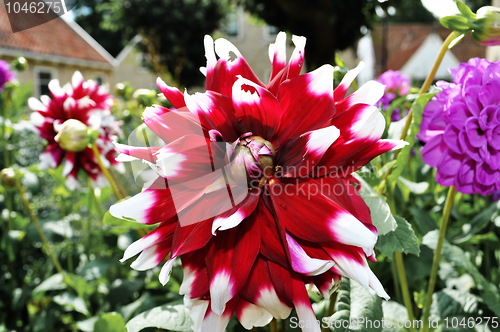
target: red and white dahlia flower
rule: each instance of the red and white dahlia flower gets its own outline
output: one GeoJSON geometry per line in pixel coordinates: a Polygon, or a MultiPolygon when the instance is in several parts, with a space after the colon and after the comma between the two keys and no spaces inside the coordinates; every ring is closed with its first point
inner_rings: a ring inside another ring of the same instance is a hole
{"type": "Polygon", "coordinates": [[[384,152],[402,147],[405,142],[381,139],[385,125],[384,118],[375,106],[384,92],[384,85],[373,81],[346,97],[349,86],[362,67],[349,72],[337,88],[333,87],[333,66],[325,65],[314,71],[300,75],[304,57],[305,38],[294,36],[295,51],[286,63],[286,34],[280,33],[270,48],[272,71],[269,83],[265,84],[258,79],[238,50],[228,40],[205,37],[207,67],[202,69],[206,76],[206,92],[189,95],[158,80],[158,86],[174,109],[157,106],[148,108],[143,114],[145,125],[166,144],[156,147],[117,146],[123,160],[138,159],[150,165],[158,175],[140,194],[111,206],[111,215],[146,224],[159,224],[154,231],[133,243],[126,249],[122,262],[140,253],[131,266],[138,270],[151,269],[167,259],[160,272],[160,281],[164,284],[168,281],[174,259],[179,257],[184,271],[184,279],[180,290],[191,313],[195,330],[222,332],[234,313],[246,329],[268,324],[273,317],[286,319],[294,307],[306,331],[320,331],[306,289],[306,284],[313,284],[326,296],[342,275],[352,278],[380,297],[389,297],[367,263],[367,259],[375,260],[373,249],[378,237],[367,206],[354,188],[357,182],[350,174],[384,152]]]}
{"type": "Polygon", "coordinates": [[[75,189],[78,184],[77,177],[79,170],[83,169],[96,184],[103,184],[105,180],[94,156],[92,149],[87,146],[90,140],[89,134],[91,130],[98,134],[95,142],[100,153],[103,163],[107,168],[110,164],[123,170],[123,165],[114,159],[117,154],[113,142],[120,133],[119,124],[110,113],[113,101],[106,88],[91,80],[85,81],[80,72],[75,72],[72,77],[72,82],[62,87],[57,79],[50,81],[49,86],[50,96],[43,95],[40,99],[30,98],[28,103],[30,108],[34,111],[31,115],[31,121],[34,125],[38,134],[48,142],[46,149],[40,156],[40,169],[55,168],[64,163],[63,174],[66,178],[66,185],[71,189],[75,189]]]}

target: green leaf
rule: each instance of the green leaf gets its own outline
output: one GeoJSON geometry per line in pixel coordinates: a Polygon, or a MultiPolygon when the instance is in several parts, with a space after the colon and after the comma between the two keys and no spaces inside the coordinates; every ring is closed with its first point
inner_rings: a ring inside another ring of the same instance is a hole
{"type": "Polygon", "coordinates": [[[461,15],[450,15],[452,16],[447,16],[443,17],[439,20],[442,26],[448,29],[453,30],[464,33],[467,32],[472,29],[469,20],[465,17],[461,15]]]}
{"type": "MultiPolygon", "coordinates": [[[[499,287],[488,281],[480,272],[463,250],[457,246],[451,244],[445,240],[443,244],[442,255],[444,259],[458,267],[463,269],[471,275],[477,285],[477,287],[484,303],[498,316],[500,316],[500,291],[499,287]]],[[[423,239],[423,243],[435,251],[439,232],[436,230],[425,235],[423,239]]]]}
{"type": "Polygon", "coordinates": [[[323,318],[323,325],[328,324],[332,331],[340,332],[343,331],[380,331],[380,326],[376,327],[371,324],[379,322],[383,319],[382,303],[382,299],[376,295],[372,295],[368,290],[355,281],[350,279],[344,278],[341,284],[335,307],[335,313],[329,318],[323,318]]]}
{"type": "Polygon", "coordinates": [[[436,316],[436,319],[461,315],[477,313],[478,305],[478,299],[476,296],[469,293],[463,289],[456,290],[452,289],[444,289],[433,295],[433,302],[431,310],[431,316],[436,316]]]}
{"type": "Polygon", "coordinates": [[[191,331],[192,322],[189,316],[189,311],[182,304],[174,305],[170,305],[166,304],[144,312],[136,316],[129,321],[126,326],[128,332],[138,332],[147,327],[153,327],[173,331],[191,331]]]}
{"type": "Polygon", "coordinates": [[[397,158],[397,162],[396,166],[393,170],[388,179],[391,183],[392,182],[396,181],[406,167],[410,156],[410,153],[414,146],[415,142],[415,138],[420,129],[420,125],[422,120],[422,115],[425,107],[430,100],[436,93],[425,93],[417,98],[413,103],[411,107],[412,113],[413,115],[412,120],[406,140],[409,144],[402,149],[397,158]]]}
{"type": "Polygon", "coordinates": [[[72,294],[68,293],[64,293],[60,295],[58,295],[53,298],[54,302],[62,306],[71,311],[76,311],[86,315],[90,314],[85,303],[82,299],[72,294]]]}
{"type": "Polygon", "coordinates": [[[383,332],[399,332],[402,330],[398,326],[407,322],[408,320],[408,314],[406,308],[402,305],[396,302],[391,300],[391,301],[382,301],[383,315],[384,323],[385,321],[383,332]]]}
{"type": "Polygon", "coordinates": [[[400,183],[401,183],[413,193],[419,195],[417,194],[422,194],[426,192],[429,186],[429,182],[421,182],[417,183],[409,180],[402,177],[399,177],[398,179],[400,183]]]}
{"type": "Polygon", "coordinates": [[[94,328],[94,332],[127,332],[124,320],[120,314],[115,312],[111,312],[102,314],[95,323],[94,328]]]}
{"type": "Polygon", "coordinates": [[[95,291],[96,286],[93,284],[88,282],[87,280],[80,276],[74,274],[68,273],[65,274],[67,285],[72,288],[77,293],[79,297],[83,299],[88,300],[90,297],[95,291]]]}
{"type": "Polygon", "coordinates": [[[34,289],[33,290],[33,294],[44,292],[52,290],[61,290],[66,288],[66,284],[64,282],[63,276],[60,274],[55,274],[45,280],[34,289]]]}
{"type": "Polygon", "coordinates": [[[394,216],[397,223],[397,227],[394,231],[389,233],[385,235],[379,236],[376,247],[381,253],[389,257],[392,257],[392,255],[395,251],[409,254],[413,254],[419,257],[420,250],[417,238],[411,226],[405,219],[398,216],[394,216]]]}
{"type": "Polygon", "coordinates": [[[467,18],[469,18],[474,19],[476,16],[468,6],[464,3],[459,0],[456,0],[456,3],[457,7],[461,14],[462,14],[467,18]]]}
{"type": "Polygon", "coordinates": [[[359,192],[361,196],[370,209],[372,220],[378,231],[380,236],[392,232],[396,229],[397,225],[396,221],[392,215],[389,206],[386,201],[384,197],[377,193],[362,177],[355,173],[352,175],[359,181],[361,185],[361,189],[359,192]]]}
{"type": "Polygon", "coordinates": [[[112,216],[108,210],[104,215],[103,219],[103,223],[106,225],[111,226],[114,230],[122,233],[124,232],[128,232],[128,230],[133,229],[142,229],[147,228],[152,226],[142,224],[138,222],[137,223],[134,219],[128,218],[123,218],[123,219],[112,216]]]}

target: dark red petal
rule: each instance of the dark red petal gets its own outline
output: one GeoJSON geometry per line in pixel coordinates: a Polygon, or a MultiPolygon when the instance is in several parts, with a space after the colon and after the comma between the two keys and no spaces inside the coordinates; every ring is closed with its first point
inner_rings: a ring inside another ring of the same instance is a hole
{"type": "Polygon", "coordinates": [[[279,132],[276,138],[276,146],[278,147],[288,140],[301,135],[306,132],[324,127],[332,117],[335,111],[333,100],[333,67],[329,65],[325,65],[312,72],[293,78],[282,83],[279,88],[278,97],[283,114],[280,125],[279,132]]]}
{"type": "Polygon", "coordinates": [[[285,226],[287,231],[298,238],[315,243],[328,243],[335,242],[373,249],[378,237],[350,213],[323,193],[327,189],[319,187],[317,182],[312,180],[300,182],[284,181],[275,180],[269,187],[274,208],[279,221],[285,226]]]}
{"type": "Polygon", "coordinates": [[[298,137],[289,141],[280,151],[277,164],[283,167],[282,171],[284,177],[305,177],[309,176],[326,152],[339,136],[341,132],[334,126],[327,127],[305,133],[298,137]]]}
{"type": "Polygon", "coordinates": [[[271,137],[277,129],[282,115],[281,109],[277,99],[266,89],[240,76],[233,86],[232,97],[235,115],[242,126],[245,132],[252,132],[253,135],[264,137],[271,137]]]}
{"type": "Polygon", "coordinates": [[[186,95],[185,100],[188,108],[199,120],[203,128],[207,130],[215,129],[219,131],[226,142],[235,141],[242,133],[237,122],[233,109],[232,101],[229,97],[213,91],[208,91],[204,93],[197,93],[193,95],[186,95]]]}

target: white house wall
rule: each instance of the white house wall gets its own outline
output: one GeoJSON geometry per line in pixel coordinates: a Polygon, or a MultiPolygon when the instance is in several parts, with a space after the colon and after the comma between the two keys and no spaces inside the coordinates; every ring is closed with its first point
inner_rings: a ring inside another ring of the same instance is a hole
{"type": "MultiPolygon", "coordinates": [[[[419,80],[424,80],[431,69],[435,61],[441,47],[443,40],[435,33],[431,33],[409,60],[405,64],[401,69],[402,73],[409,76],[414,79],[419,80]]],[[[448,69],[459,65],[459,61],[451,52],[447,52],[445,55],[436,75],[436,79],[448,79],[451,77],[448,71],[448,69]]]]}

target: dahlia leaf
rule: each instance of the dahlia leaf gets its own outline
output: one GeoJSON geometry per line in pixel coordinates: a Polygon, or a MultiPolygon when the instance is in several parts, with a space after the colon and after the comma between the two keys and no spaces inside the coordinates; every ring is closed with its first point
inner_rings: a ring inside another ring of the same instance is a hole
{"type": "Polygon", "coordinates": [[[475,15],[469,7],[464,3],[458,0],[457,2],[456,0],[456,4],[458,8],[458,9],[465,17],[469,18],[474,19],[476,15],[475,15]]]}
{"type": "MultiPolygon", "coordinates": [[[[402,322],[408,322],[408,314],[406,308],[401,304],[395,301],[383,301],[382,306],[384,315],[383,318],[385,326],[397,327],[402,322]]],[[[397,328],[391,329],[386,329],[384,328],[383,332],[396,331],[401,331],[397,328]]]]}
{"type": "MultiPolygon", "coordinates": [[[[499,287],[488,281],[482,274],[470,259],[466,253],[460,248],[451,244],[445,240],[443,246],[442,256],[447,261],[453,264],[457,268],[461,268],[471,275],[475,282],[484,303],[498,316],[500,316],[500,291],[499,287]]],[[[436,246],[438,235],[438,231],[436,230],[425,235],[422,241],[423,244],[434,250],[436,246]]]]}
{"type": "Polygon", "coordinates": [[[402,252],[408,254],[413,254],[419,257],[420,250],[417,238],[410,223],[403,218],[395,215],[395,219],[397,223],[397,226],[395,230],[385,235],[379,236],[378,241],[376,247],[380,252],[388,257],[392,257],[393,252],[402,252]]]}
{"type": "Polygon", "coordinates": [[[396,230],[397,225],[396,221],[392,215],[389,206],[386,201],[384,197],[377,193],[375,189],[370,186],[362,177],[355,173],[352,175],[359,181],[361,185],[361,189],[359,193],[365,202],[368,206],[370,210],[372,219],[374,224],[378,231],[379,236],[387,234],[396,230]]]}
{"type": "Polygon", "coordinates": [[[93,332],[126,332],[125,322],[122,316],[118,313],[115,312],[103,313],[95,323],[93,332]]]}
{"type": "Polygon", "coordinates": [[[138,332],[147,327],[153,327],[173,331],[191,331],[192,322],[189,316],[189,312],[182,303],[175,305],[164,305],[151,309],[140,314],[131,319],[126,325],[127,331],[130,332],[138,332]]]}
{"type": "Polygon", "coordinates": [[[453,15],[451,16],[446,16],[442,18],[439,20],[442,26],[443,26],[448,29],[453,30],[460,32],[466,32],[470,30],[471,28],[470,23],[468,19],[461,15],[453,15]]]}
{"type": "Polygon", "coordinates": [[[460,289],[452,289],[446,288],[434,294],[434,299],[431,311],[440,317],[440,318],[462,316],[469,314],[477,314],[479,300],[477,296],[470,293],[466,288],[460,289]]]}
{"type": "Polygon", "coordinates": [[[413,103],[411,109],[413,116],[411,125],[406,140],[409,144],[402,149],[397,158],[397,163],[391,174],[388,178],[390,182],[395,182],[398,178],[407,167],[408,160],[410,156],[410,153],[413,148],[415,144],[415,138],[420,129],[420,125],[422,121],[422,116],[425,106],[436,93],[427,93],[418,97],[413,103]]]}
{"type": "Polygon", "coordinates": [[[368,290],[353,280],[344,278],[341,284],[335,307],[335,313],[329,318],[323,318],[323,325],[328,325],[332,331],[338,332],[347,331],[380,331],[380,325],[372,324],[381,322],[383,317],[382,304],[382,299],[375,295],[370,294],[368,290]]]}

